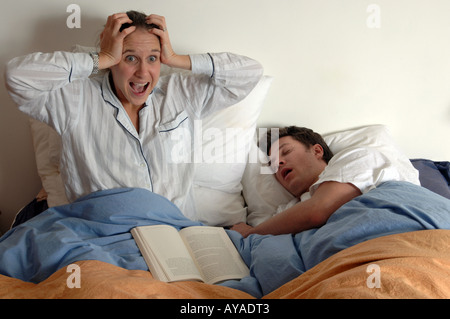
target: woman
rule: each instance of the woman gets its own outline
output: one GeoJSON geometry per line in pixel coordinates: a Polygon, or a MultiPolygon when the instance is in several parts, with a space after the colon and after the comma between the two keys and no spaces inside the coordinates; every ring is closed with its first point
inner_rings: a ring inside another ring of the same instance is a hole
{"type": "Polygon", "coordinates": [[[164,196],[173,202],[190,218],[195,210],[189,191],[193,175],[193,163],[177,163],[171,158],[173,148],[184,142],[188,151],[191,147],[193,134],[185,134],[181,142],[179,130],[193,132],[193,120],[204,116],[209,113],[234,104],[243,99],[257,84],[263,73],[261,65],[252,59],[228,53],[191,55],[178,55],[173,51],[164,17],[132,12],[110,15],[100,38],[100,51],[89,54],[64,52],[36,53],[14,59],[8,63],[6,72],[7,88],[20,110],[53,127],[62,137],[61,173],[65,186],[68,199],[72,201],[83,195],[99,190],[121,187],[136,187],[145,188],[164,196]],[[161,64],[193,71],[189,73],[177,73],[159,78],[161,64]],[[109,69],[102,77],[91,76],[99,71],[109,69]]]}

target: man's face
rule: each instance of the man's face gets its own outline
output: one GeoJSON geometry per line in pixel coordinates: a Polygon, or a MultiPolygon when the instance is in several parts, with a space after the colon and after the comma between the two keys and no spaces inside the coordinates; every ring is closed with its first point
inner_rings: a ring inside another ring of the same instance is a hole
{"type": "Polygon", "coordinates": [[[309,191],[309,187],[317,181],[319,176],[326,166],[326,162],[322,159],[323,155],[323,149],[319,144],[309,147],[289,136],[286,136],[279,139],[270,149],[270,161],[272,166],[276,172],[275,176],[278,182],[292,194],[297,197],[309,191]],[[274,149],[278,143],[279,148],[278,152],[274,149]]]}
{"type": "Polygon", "coordinates": [[[161,48],[159,38],[144,29],[137,29],[124,39],[123,48],[123,53],[121,62],[111,68],[115,88],[117,96],[124,106],[131,106],[140,108],[146,101],[159,79],[161,63],[160,58],[161,48]]]}

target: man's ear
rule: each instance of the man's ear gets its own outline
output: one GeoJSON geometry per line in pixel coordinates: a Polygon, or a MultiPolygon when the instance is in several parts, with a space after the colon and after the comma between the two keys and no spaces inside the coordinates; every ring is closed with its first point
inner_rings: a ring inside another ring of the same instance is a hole
{"type": "Polygon", "coordinates": [[[319,159],[323,159],[324,152],[323,148],[320,144],[316,144],[312,146],[313,151],[315,156],[319,159]]]}

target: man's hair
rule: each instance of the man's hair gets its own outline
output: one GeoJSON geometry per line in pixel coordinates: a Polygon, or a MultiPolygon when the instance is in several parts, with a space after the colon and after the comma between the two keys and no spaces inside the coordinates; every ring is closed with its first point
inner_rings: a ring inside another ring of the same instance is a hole
{"type": "Polygon", "coordinates": [[[132,26],[136,26],[136,28],[151,29],[155,28],[160,29],[160,27],[155,24],[148,24],[146,23],[146,19],[147,15],[144,13],[132,10],[126,12],[127,16],[132,20],[132,23],[125,23],[121,26],[120,31],[120,32],[125,29],[132,26]]]}
{"type": "Polygon", "coordinates": [[[269,156],[271,145],[279,139],[286,136],[290,136],[296,140],[300,142],[307,147],[314,146],[312,145],[318,144],[322,147],[324,152],[323,156],[323,160],[328,164],[329,160],[334,156],[332,152],[324,140],[321,135],[308,128],[302,127],[293,126],[289,126],[283,128],[268,130],[266,140],[266,151],[269,156]],[[276,132],[279,134],[272,134],[276,132]],[[271,136],[276,135],[278,136],[271,136]]]}

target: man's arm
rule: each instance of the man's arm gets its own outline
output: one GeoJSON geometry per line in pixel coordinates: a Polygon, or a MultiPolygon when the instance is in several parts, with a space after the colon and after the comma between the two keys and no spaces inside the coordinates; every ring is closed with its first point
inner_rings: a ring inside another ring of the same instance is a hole
{"type": "Polygon", "coordinates": [[[245,237],[251,234],[272,234],[274,235],[292,233],[298,233],[305,230],[319,227],[325,224],[329,217],[341,206],[361,194],[360,190],[350,183],[328,182],[323,182],[310,199],[299,203],[292,207],[278,214],[266,221],[253,228],[243,223],[233,226],[232,229],[238,231],[245,237]]]}

